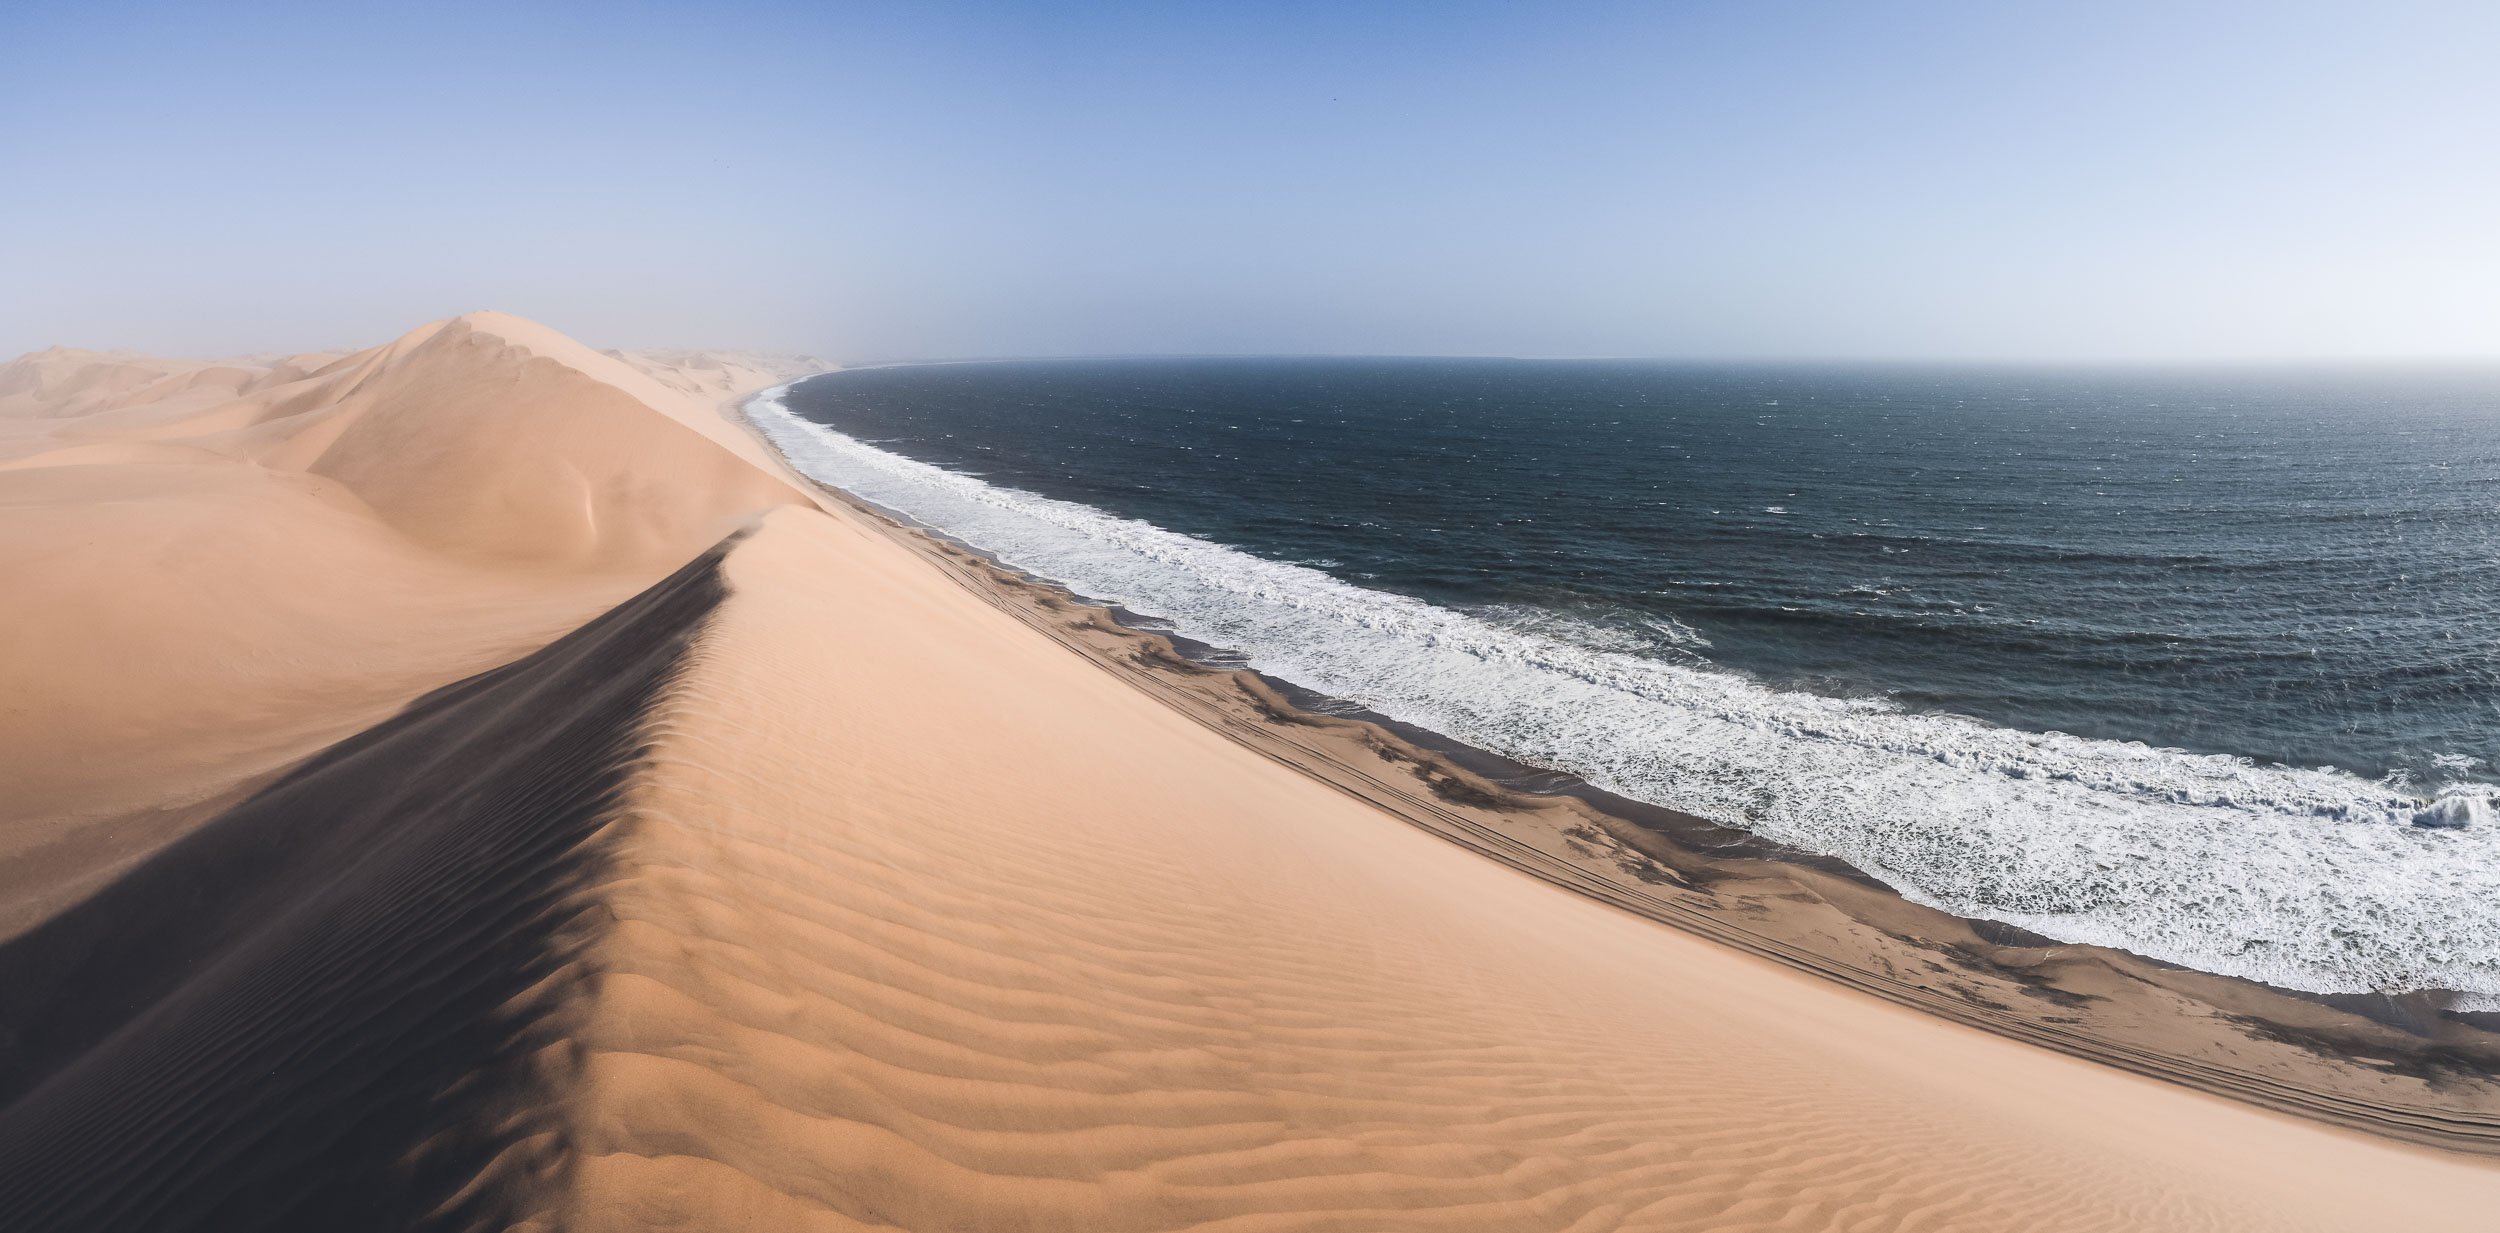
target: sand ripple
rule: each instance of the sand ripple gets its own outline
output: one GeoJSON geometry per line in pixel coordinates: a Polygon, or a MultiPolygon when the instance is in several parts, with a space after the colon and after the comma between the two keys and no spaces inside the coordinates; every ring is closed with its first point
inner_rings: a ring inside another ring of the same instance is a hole
{"type": "MultiPolygon", "coordinates": [[[[779,514],[730,561],[730,598],[655,723],[654,763],[635,791],[573,1106],[576,1227],[1018,1229],[2175,1229],[2371,1227],[2381,1201],[2338,1175],[2439,1173],[2449,1162],[2296,1124],[1914,1015],[1626,916],[1447,845],[1245,751],[992,611],[862,527],[779,514]]],[[[2467,1228],[2453,1174],[2406,1217],[2467,1228]]],[[[2456,1165],[2476,1188],[2500,1181],[2478,1165],[2456,1165]]]]}

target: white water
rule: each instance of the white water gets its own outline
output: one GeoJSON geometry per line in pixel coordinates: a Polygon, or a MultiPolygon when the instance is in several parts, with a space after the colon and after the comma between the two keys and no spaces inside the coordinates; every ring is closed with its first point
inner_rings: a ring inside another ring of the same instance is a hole
{"type": "MultiPolygon", "coordinates": [[[[1792,846],[1843,858],[1921,903],[2070,941],[2116,947],[2181,965],[2316,992],[2455,989],[2472,1008],[2500,1008],[2500,826],[2428,829],[2410,824],[2427,803],[2398,788],[2345,774],[1990,726],[1970,720],[1767,688],[1720,670],[1629,653],[1571,635],[1570,624],[1449,610],[1080,505],[993,485],[870,446],[787,412],[776,389],[749,405],[754,422],[803,473],[913,518],[1087,597],[1168,621],[1179,634],[1244,654],[1256,669],[1523,761],[1571,772],[1616,793],[1729,823],[1792,846]]],[[[2486,820],[2500,789],[2449,785],[2432,818],[2486,820]]]]}

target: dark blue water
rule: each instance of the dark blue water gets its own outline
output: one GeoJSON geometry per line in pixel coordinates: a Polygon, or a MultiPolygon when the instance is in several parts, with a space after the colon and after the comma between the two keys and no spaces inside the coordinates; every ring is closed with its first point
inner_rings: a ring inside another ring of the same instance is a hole
{"type": "Polygon", "coordinates": [[[1226,360],[961,364],[863,370],[816,381],[792,402],[801,414],[912,457],[1157,524],[1439,604],[1545,606],[1637,633],[1659,622],[1699,633],[1709,660],[1783,686],[1888,697],[2007,724],[2437,781],[2456,769],[2485,778],[2500,755],[2500,379],[2490,374],[2056,373],[1674,367],[1626,362],[1226,360]]]}
{"type": "Polygon", "coordinates": [[[837,433],[777,438],[803,467],[1100,598],[1123,601],[1290,678],[1615,787],[1850,857],[1920,897],[2068,936],[2158,952],[2197,915],[2131,902],[2191,866],[2252,896],[2213,913],[2256,912],[2275,882],[2334,857],[2351,869],[2301,920],[2236,926],[2230,954],[2193,959],[2297,984],[2471,984],[2488,956],[2424,955],[2447,931],[2495,922],[2380,882],[2483,873],[2491,852],[2410,821],[2479,820],[2500,756],[2500,370],[2077,371],[1467,360],[1213,359],[964,364],[867,369],[818,377],[785,395],[789,411],[837,433]],[[2350,965],[2332,953],[2342,912],[2407,913],[2428,931],[2350,965]],[[2420,813],[2442,791],[2470,803],[2420,813]],[[2248,853],[2250,827],[2281,850],[2248,853]]]}

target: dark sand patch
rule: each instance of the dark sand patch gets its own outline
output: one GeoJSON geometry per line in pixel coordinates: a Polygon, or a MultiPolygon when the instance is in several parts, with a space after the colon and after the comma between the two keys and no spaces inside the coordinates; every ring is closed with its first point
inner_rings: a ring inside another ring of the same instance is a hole
{"type": "Polygon", "coordinates": [[[717,570],[724,543],[625,604],[524,660],[435,691],[393,719],[339,744],[0,950],[0,1224],[21,1229],[499,1229],[527,1216],[565,1169],[566,1153],[549,1098],[567,1063],[563,1013],[601,919],[587,893],[600,878],[626,786],[646,744],[644,720],[723,592],[717,570]]]}

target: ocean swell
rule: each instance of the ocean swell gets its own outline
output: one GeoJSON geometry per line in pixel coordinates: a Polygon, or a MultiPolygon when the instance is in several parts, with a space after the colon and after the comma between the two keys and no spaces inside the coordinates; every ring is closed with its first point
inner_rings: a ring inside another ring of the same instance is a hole
{"type": "Polygon", "coordinates": [[[1347,583],[1315,568],[1272,561],[1091,507],[993,485],[874,447],[790,413],[775,390],[748,405],[755,425],[804,473],[966,541],[1019,568],[1169,623],[1183,635],[1241,653],[1259,670],[1524,761],[1571,772],[1616,793],[1730,823],[1786,844],[1843,858],[1921,903],[2074,942],[2110,946],[2195,968],[2321,993],[2442,989],[2465,993],[2464,1006],[2500,1006],[2500,828],[2489,824],[2494,786],[2451,783],[2433,800],[2337,771],[2259,765],[2244,759],[1990,726],[1960,717],[1767,688],[1684,654],[1648,654],[1572,634],[1571,622],[1457,611],[1347,583]]]}

